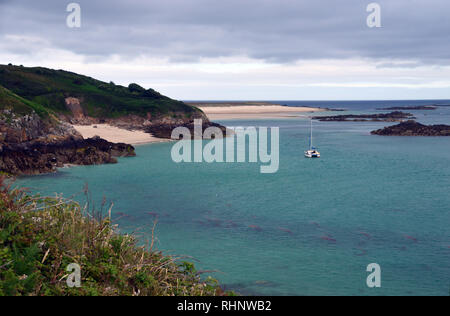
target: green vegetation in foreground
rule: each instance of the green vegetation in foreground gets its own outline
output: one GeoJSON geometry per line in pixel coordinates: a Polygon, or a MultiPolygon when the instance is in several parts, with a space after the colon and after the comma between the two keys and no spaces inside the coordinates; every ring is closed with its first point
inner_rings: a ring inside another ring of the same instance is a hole
{"type": "Polygon", "coordinates": [[[0,84],[22,98],[37,104],[48,110],[61,114],[71,114],[65,105],[65,98],[69,97],[80,98],[83,107],[91,117],[106,118],[115,118],[131,114],[145,116],[149,113],[153,115],[171,115],[175,113],[183,113],[188,116],[192,114],[198,110],[180,101],[173,100],[151,89],[145,89],[136,84],[131,84],[127,87],[104,82],[85,76],[61,70],[55,70],[39,67],[30,68],[21,66],[5,65],[0,65],[0,84]]]}
{"type": "Polygon", "coordinates": [[[187,262],[177,263],[171,258],[147,248],[138,246],[135,237],[116,233],[110,219],[93,212],[87,215],[78,203],[58,198],[45,198],[30,195],[19,189],[12,189],[4,184],[4,178],[0,178],[0,295],[112,295],[191,295],[195,296],[224,294],[212,277],[202,282],[193,265],[187,262]],[[66,267],[73,262],[81,265],[81,288],[69,288],[66,283],[67,274],[66,267]]]}

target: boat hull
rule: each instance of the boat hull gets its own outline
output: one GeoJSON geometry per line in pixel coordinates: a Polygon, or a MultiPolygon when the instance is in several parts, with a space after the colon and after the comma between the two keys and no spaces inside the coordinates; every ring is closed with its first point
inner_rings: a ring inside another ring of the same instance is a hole
{"type": "Polygon", "coordinates": [[[315,153],[311,152],[305,152],[305,157],[308,158],[320,158],[320,153],[316,152],[315,153]]]}

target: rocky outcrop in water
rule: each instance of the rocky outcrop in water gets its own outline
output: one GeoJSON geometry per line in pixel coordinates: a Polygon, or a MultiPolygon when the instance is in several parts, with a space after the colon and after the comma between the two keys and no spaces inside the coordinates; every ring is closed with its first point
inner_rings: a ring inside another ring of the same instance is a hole
{"type": "Polygon", "coordinates": [[[376,110],[391,110],[389,111],[397,110],[401,110],[399,111],[406,110],[435,110],[439,107],[432,105],[427,105],[423,106],[404,106],[396,107],[380,108],[376,110]]]}
{"type": "Polygon", "coordinates": [[[30,175],[53,172],[58,168],[67,164],[80,165],[92,165],[110,163],[117,163],[116,157],[126,157],[135,156],[134,147],[126,144],[116,144],[108,142],[98,137],[94,138],[86,139],[75,137],[68,137],[57,141],[37,140],[16,144],[4,144],[0,145],[0,171],[10,174],[17,175],[30,175]]]}
{"type": "Polygon", "coordinates": [[[358,122],[373,121],[396,122],[400,122],[406,119],[414,119],[413,114],[399,111],[395,111],[390,113],[370,114],[353,115],[349,114],[349,115],[325,116],[316,116],[312,118],[321,121],[327,121],[350,122],[358,122]]]}
{"type": "Polygon", "coordinates": [[[374,135],[389,136],[450,136],[450,125],[424,125],[410,119],[409,121],[401,123],[397,125],[388,127],[370,132],[374,135]]]}
{"type": "MultiPolygon", "coordinates": [[[[156,137],[162,138],[171,139],[172,132],[175,128],[180,127],[185,127],[189,129],[193,138],[195,134],[194,131],[194,121],[189,121],[182,124],[174,124],[170,123],[150,125],[146,127],[145,131],[152,134],[156,137]]],[[[219,124],[208,121],[202,121],[202,134],[208,127],[216,127],[220,129],[225,136],[227,130],[225,127],[219,124]]]]}

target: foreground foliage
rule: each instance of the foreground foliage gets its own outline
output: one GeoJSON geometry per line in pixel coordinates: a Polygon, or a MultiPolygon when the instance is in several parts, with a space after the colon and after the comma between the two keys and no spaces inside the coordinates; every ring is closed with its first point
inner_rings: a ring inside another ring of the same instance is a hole
{"type": "Polygon", "coordinates": [[[209,278],[205,281],[201,281],[193,265],[187,262],[177,263],[173,259],[153,250],[153,243],[146,247],[139,247],[134,237],[116,233],[109,216],[104,217],[100,214],[92,211],[88,213],[78,203],[60,198],[45,198],[30,195],[21,189],[12,189],[4,184],[4,178],[0,178],[0,295],[218,295],[222,293],[215,280],[209,278]],[[71,262],[81,266],[81,288],[69,288],[65,282],[68,275],[66,268],[71,262]]]}

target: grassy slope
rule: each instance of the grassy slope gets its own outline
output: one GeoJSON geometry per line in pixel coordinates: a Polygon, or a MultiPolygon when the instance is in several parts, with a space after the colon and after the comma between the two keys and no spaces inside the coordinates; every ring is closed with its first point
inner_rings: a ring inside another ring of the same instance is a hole
{"type": "Polygon", "coordinates": [[[51,112],[41,105],[37,103],[23,98],[15,94],[9,90],[0,85],[0,110],[11,109],[9,110],[14,110],[15,113],[21,115],[31,114],[34,111],[42,117],[48,117],[51,112]]]}
{"type": "Polygon", "coordinates": [[[0,85],[10,90],[16,94],[24,98],[57,113],[69,114],[64,101],[65,97],[76,97],[81,99],[83,106],[91,117],[114,118],[129,114],[134,114],[144,116],[148,113],[155,115],[165,115],[175,112],[181,112],[189,115],[197,110],[182,102],[170,99],[151,89],[146,90],[135,84],[129,87],[118,86],[112,83],[106,83],[92,78],[61,70],[53,70],[39,67],[31,68],[8,65],[0,65],[0,85]]]}
{"type": "Polygon", "coordinates": [[[84,209],[76,203],[59,198],[45,198],[30,195],[20,190],[12,190],[3,184],[3,178],[0,178],[0,295],[162,295],[217,295],[222,293],[215,280],[209,278],[205,281],[201,281],[192,264],[185,262],[176,264],[172,258],[164,256],[148,247],[138,247],[134,238],[130,236],[117,234],[110,220],[94,212],[85,215],[84,209]],[[81,288],[69,288],[66,283],[67,273],[65,269],[71,262],[81,265],[81,288]]]}

